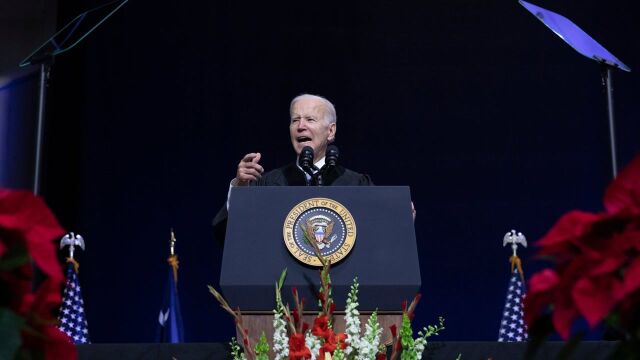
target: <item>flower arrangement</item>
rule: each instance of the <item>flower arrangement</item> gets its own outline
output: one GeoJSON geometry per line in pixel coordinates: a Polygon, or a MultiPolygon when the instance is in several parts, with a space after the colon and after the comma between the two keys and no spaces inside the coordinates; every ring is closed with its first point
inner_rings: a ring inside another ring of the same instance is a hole
{"type": "Polygon", "coordinates": [[[5,190],[0,189],[0,327],[2,334],[0,338],[0,359],[26,358],[30,359],[75,359],[77,355],[76,349],[65,334],[56,327],[57,321],[53,314],[61,302],[60,290],[65,278],[57,259],[53,240],[62,236],[64,232],[53,215],[42,200],[29,192],[5,190]],[[42,280],[34,287],[34,265],[40,270],[42,280]]]}
{"type": "MultiPolygon", "coordinates": [[[[438,325],[430,325],[418,332],[418,337],[414,339],[411,324],[416,306],[420,298],[419,293],[408,306],[405,300],[403,307],[402,324],[399,332],[396,325],[391,325],[392,341],[388,344],[381,343],[382,327],[378,324],[377,311],[370,314],[362,335],[358,308],[358,282],[356,277],[350,287],[345,310],[345,333],[335,333],[333,327],[334,313],[336,306],[331,295],[330,263],[320,255],[319,249],[315,246],[316,254],[323,265],[320,274],[320,288],[318,294],[318,313],[311,326],[303,321],[304,299],[299,298],[297,290],[293,287],[292,292],[294,304],[293,310],[289,310],[289,305],[283,303],[281,293],[286,276],[286,268],[275,285],[276,305],[274,311],[273,325],[274,331],[272,345],[275,360],[329,359],[340,360],[346,359],[355,360],[382,360],[387,358],[387,345],[391,346],[390,360],[416,360],[421,358],[429,337],[437,334],[444,329],[444,319],[440,316],[438,325]]],[[[242,320],[242,315],[239,309],[233,309],[218,291],[209,285],[209,290],[220,304],[222,308],[234,317],[237,329],[242,338],[242,347],[233,338],[231,344],[231,354],[235,360],[268,360],[269,347],[264,333],[254,347],[242,320]]]]}
{"type": "Polygon", "coordinates": [[[632,358],[622,354],[640,355],[640,155],[630,163],[607,188],[604,197],[604,211],[596,213],[574,210],[564,215],[537,244],[540,248],[539,254],[554,260],[555,268],[544,269],[530,277],[528,294],[525,300],[525,320],[534,335],[545,336],[554,329],[566,340],[573,335],[577,338],[584,334],[572,332],[572,326],[579,317],[583,317],[591,328],[604,322],[609,330],[617,332],[622,341],[617,354],[625,358],[632,358]]]}

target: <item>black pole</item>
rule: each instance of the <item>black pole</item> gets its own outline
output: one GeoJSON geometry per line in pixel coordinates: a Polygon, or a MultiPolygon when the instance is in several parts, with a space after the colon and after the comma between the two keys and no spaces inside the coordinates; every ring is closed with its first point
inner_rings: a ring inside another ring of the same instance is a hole
{"type": "Polygon", "coordinates": [[[616,151],[615,136],[614,115],[613,92],[612,74],[612,70],[611,66],[605,64],[602,74],[603,78],[603,83],[606,89],[609,127],[610,139],[611,154],[612,168],[613,178],[617,177],[617,162],[616,151]]]}
{"type": "Polygon", "coordinates": [[[39,194],[40,190],[41,168],[42,158],[43,136],[45,120],[46,89],[48,85],[48,80],[50,72],[51,66],[48,61],[45,61],[40,64],[40,78],[39,91],[38,114],[36,136],[36,143],[34,167],[33,186],[32,190],[35,195],[39,194]]]}

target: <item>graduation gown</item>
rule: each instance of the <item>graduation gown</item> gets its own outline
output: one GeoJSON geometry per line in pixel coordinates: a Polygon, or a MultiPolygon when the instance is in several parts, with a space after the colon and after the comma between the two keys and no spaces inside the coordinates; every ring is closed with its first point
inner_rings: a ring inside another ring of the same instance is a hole
{"type": "MultiPolygon", "coordinates": [[[[267,172],[257,181],[251,183],[251,186],[307,186],[307,181],[304,172],[293,163],[280,168],[267,172]]],[[[339,165],[337,165],[323,175],[324,186],[367,186],[374,185],[369,175],[363,174],[347,169],[339,165]]],[[[223,243],[226,232],[227,212],[226,203],[213,219],[214,236],[223,243]]]]}

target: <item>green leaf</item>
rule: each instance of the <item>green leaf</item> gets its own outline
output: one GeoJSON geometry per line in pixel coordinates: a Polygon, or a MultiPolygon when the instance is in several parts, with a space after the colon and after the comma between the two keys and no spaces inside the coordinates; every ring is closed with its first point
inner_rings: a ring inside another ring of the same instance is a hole
{"type": "Polygon", "coordinates": [[[15,358],[16,352],[21,344],[20,330],[25,320],[21,317],[10,310],[5,308],[0,308],[0,359],[11,359],[15,358]]]}
{"type": "Polygon", "coordinates": [[[262,332],[258,344],[255,345],[256,360],[268,360],[269,345],[268,345],[265,334],[266,333],[262,332]]]}
{"type": "Polygon", "coordinates": [[[302,230],[303,238],[305,244],[310,245],[311,245],[311,239],[309,239],[307,234],[306,229],[301,222],[300,226],[302,230]]]}
{"type": "Polygon", "coordinates": [[[284,282],[286,278],[287,272],[287,268],[284,268],[280,276],[278,283],[278,287],[281,289],[283,286],[284,282]]]}
{"type": "Polygon", "coordinates": [[[401,343],[402,347],[401,360],[413,360],[417,359],[415,348],[415,341],[413,338],[413,333],[410,320],[407,314],[403,312],[402,326],[400,331],[401,343]]]}
{"type": "Polygon", "coordinates": [[[26,248],[19,247],[12,247],[3,255],[0,264],[0,271],[8,271],[12,270],[29,262],[30,258],[26,248]]]}
{"type": "Polygon", "coordinates": [[[335,360],[344,360],[345,358],[345,354],[342,349],[341,347],[341,343],[342,342],[338,341],[336,348],[334,351],[332,359],[335,360]]]}

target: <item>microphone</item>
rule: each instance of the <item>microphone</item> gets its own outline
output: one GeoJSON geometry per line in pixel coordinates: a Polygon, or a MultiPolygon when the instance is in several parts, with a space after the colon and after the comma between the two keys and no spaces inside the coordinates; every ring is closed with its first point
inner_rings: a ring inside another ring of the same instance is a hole
{"type": "Polygon", "coordinates": [[[339,151],[337,146],[332,144],[327,147],[326,154],[326,165],[330,167],[335,167],[339,156],[339,151]]]}
{"type": "Polygon", "coordinates": [[[308,172],[307,169],[311,170],[313,166],[314,152],[313,148],[309,146],[305,146],[301,151],[300,155],[299,156],[298,163],[301,168],[307,172],[308,172]]]}
{"type": "MultiPolygon", "coordinates": [[[[313,165],[314,153],[313,148],[309,146],[305,146],[301,151],[298,158],[298,164],[303,170],[306,173],[313,179],[315,178],[313,169],[315,166],[313,165]]],[[[307,185],[310,185],[308,181],[307,180],[307,185]]]]}

